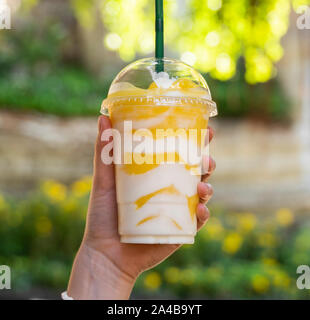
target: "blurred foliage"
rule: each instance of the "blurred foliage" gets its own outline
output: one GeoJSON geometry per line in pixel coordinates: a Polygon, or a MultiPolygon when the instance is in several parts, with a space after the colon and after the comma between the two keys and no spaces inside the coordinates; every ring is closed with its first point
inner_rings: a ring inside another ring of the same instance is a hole
{"type": "Polygon", "coordinates": [[[205,77],[211,90],[213,99],[217,102],[219,113],[219,117],[225,117],[236,118],[245,117],[266,122],[270,121],[286,123],[290,122],[291,118],[291,102],[281,86],[279,81],[275,79],[270,80],[266,83],[253,85],[246,83],[243,79],[243,72],[241,67],[236,74],[233,79],[231,79],[224,82],[219,80],[214,79],[207,75],[205,77]]]}
{"type": "MultiPolygon", "coordinates": [[[[140,276],[134,289],[136,295],[145,297],[166,296],[183,298],[196,297],[219,298],[309,298],[309,290],[298,290],[296,286],[296,269],[298,265],[307,264],[310,256],[310,225],[302,221],[297,221],[294,213],[285,207],[273,213],[259,217],[250,212],[230,212],[222,208],[213,206],[212,215],[206,227],[199,232],[194,245],[185,245],[171,257],[154,269],[146,272],[140,276]]],[[[10,198],[0,195],[0,264],[11,265],[14,286],[15,290],[23,290],[35,286],[51,287],[60,291],[66,287],[73,259],[82,238],[88,199],[91,183],[91,177],[85,177],[68,186],[55,181],[45,181],[36,192],[30,194],[22,199],[10,198]]]]}
{"type": "Polygon", "coordinates": [[[277,210],[274,215],[259,217],[250,212],[228,212],[222,208],[213,207],[211,218],[206,227],[198,233],[194,246],[185,245],[169,259],[154,269],[147,272],[139,279],[136,288],[138,290],[147,290],[154,293],[158,292],[171,293],[182,298],[188,298],[205,296],[209,298],[276,298],[280,299],[289,298],[309,298],[309,292],[301,291],[296,288],[296,269],[299,264],[303,264],[309,258],[310,248],[308,243],[310,226],[296,223],[295,216],[291,210],[284,208],[277,210]]]}
{"type": "Polygon", "coordinates": [[[11,32],[3,36],[0,57],[0,107],[8,107],[26,110],[31,110],[62,115],[93,115],[98,114],[102,97],[106,95],[108,88],[108,84],[104,80],[99,81],[79,66],[63,61],[62,48],[69,35],[63,25],[59,23],[49,23],[38,28],[35,24],[26,24],[21,32],[11,32]]]}
{"type": "MultiPolygon", "coordinates": [[[[229,80],[236,74],[238,60],[243,56],[246,67],[245,78],[248,83],[266,82],[277,74],[275,63],[280,60],[283,55],[283,49],[281,45],[281,39],[288,30],[291,5],[295,10],[302,5],[310,5],[310,0],[209,0],[205,1],[195,0],[165,0],[165,41],[167,48],[178,54],[183,61],[193,66],[219,80],[229,80]]],[[[101,19],[108,32],[105,37],[104,44],[108,49],[118,52],[121,59],[128,62],[134,60],[137,55],[145,56],[154,52],[154,1],[142,0],[129,0],[70,0],[77,18],[82,26],[86,28],[94,27],[94,15],[100,12],[101,19]]],[[[36,4],[40,0],[25,0],[26,7],[36,4]]]]}
{"type": "MultiPolygon", "coordinates": [[[[26,110],[31,110],[66,116],[75,115],[98,115],[102,99],[106,96],[110,84],[118,70],[105,74],[103,78],[99,79],[85,71],[78,60],[66,59],[65,50],[72,39],[69,29],[60,21],[51,21],[40,24],[40,29],[36,24],[25,23],[22,28],[13,32],[1,33],[0,70],[0,108],[12,108],[26,110]]],[[[277,79],[273,79],[264,84],[251,85],[244,81],[247,71],[247,59],[240,58],[232,79],[225,81],[215,79],[209,74],[205,76],[210,86],[213,97],[218,104],[220,117],[251,117],[260,118],[264,120],[288,120],[290,115],[290,104],[277,79]]],[[[153,44],[153,36],[147,37],[142,33],[139,46],[132,41],[138,41],[132,28],[136,28],[141,22],[146,24],[143,32],[152,32],[153,20],[141,16],[138,23],[125,24],[131,27],[126,32],[133,32],[132,36],[126,33],[127,39],[118,50],[129,53],[136,48],[138,54],[140,49],[148,47],[145,39],[151,40],[150,45],[152,50],[153,44]],[[132,46],[130,50],[127,46],[132,46]]],[[[117,27],[119,10],[126,8],[127,1],[121,1],[122,5],[118,4],[118,10],[115,6],[119,1],[110,0],[102,4],[106,23],[113,22],[113,26],[117,27]],[[112,12],[117,11],[113,17],[112,12]]],[[[93,12],[87,8],[94,5],[93,0],[83,1],[72,0],[74,7],[81,8],[75,12],[88,16],[90,21],[79,16],[79,20],[84,22],[85,28],[91,24],[93,12]]],[[[117,36],[108,32],[104,42],[114,45],[118,43],[117,36]]],[[[35,4],[41,1],[23,1],[23,6],[28,10],[35,4]]],[[[176,1],[166,1],[169,10],[175,10],[176,1]]],[[[171,34],[180,34],[180,42],[184,41],[185,34],[179,31],[171,34]]],[[[153,3],[151,2],[147,5],[150,15],[153,10],[153,3]]],[[[175,19],[167,19],[168,29],[170,23],[177,23],[175,19]]],[[[201,12],[215,13],[210,9],[204,8],[201,12]]],[[[140,4],[139,0],[134,10],[140,10],[140,4]]],[[[193,19],[192,15],[187,14],[187,19],[193,19]]],[[[200,10],[197,3],[196,13],[200,10]]],[[[207,44],[203,43],[204,48],[207,48],[207,44]]],[[[223,8],[227,5],[224,0],[223,8]]],[[[129,15],[129,19],[136,17],[129,15]]],[[[222,42],[217,46],[222,47],[222,42]]]]}
{"type": "Polygon", "coordinates": [[[9,107],[12,109],[36,111],[65,116],[90,115],[98,115],[102,98],[107,92],[107,87],[102,87],[100,83],[84,71],[67,67],[63,68],[54,69],[44,75],[37,74],[34,76],[28,73],[20,74],[16,77],[13,72],[8,78],[0,78],[0,107],[5,108],[9,107]]]}
{"type": "MultiPolygon", "coordinates": [[[[222,80],[230,79],[235,75],[237,63],[240,57],[244,57],[246,67],[245,78],[247,82],[252,83],[264,82],[276,75],[276,69],[274,65],[284,55],[280,40],[287,31],[289,24],[290,7],[293,2],[295,8],[302,4],[309,4],[310,0],[263,0],[259,1],[247,0],[209,0],[205,1],[197,0],[165,0],[164,4],[165,8],[165,38],[167,47],[179,55],[182,60],[204,72],[210,72],[212,77],[222,80]]],[[[86,28],[92,28],[94,10],[100,11],[103,22],[108,31],[104,41],[106,47],[117,52],[124,61],[132,61],[137,54],[142,56],[150,54],[154,51],[154,1],[138,0],[133,3],[131,0],[110,0],[106,1],[98,0],[71,0],[80,23],[86,28]]]]}
{"type": "MultiPolygon", "coordinates": [[[[77,115],[98,115],[102,99],[106,96],[113,76],[118,72],[106,74],[104,78],[99,79],[85,71],[81,66],[64,60],[62,55],[63,45],[69,36],[63,25],[59,23],[50,23],[40,29],[33,25],[25,25],[22,31],[7,33],[6,37],[2,37],[2,48],[0,54],[0,108],[14,108],[20,110],[31,110],[66,116],[77,115]]],[[[237,73],[234,78],[225,82],[217,80],[205,75],[211,89],[213,97],[219,106],[220,116],[237,117],[247,116],[272,120],[284,120],[289,119],[290,104],[277,80],[271,80],[267,84],[249,85],[243,80],[244,70],[244,64],[239,63],[237,73]]]]}
{"type": "Polygon", "coordinates": [[[65,39],[67,35],[66,30],[60,23],[53,23],[39,27],[37,25],[29,23],[24,25],[22,29],[18,32],[11,32],[2,35],[1,43],[0,68],[1,75],[3,76],[14,66],[28,67],[29,71],[36,67],[45,66],[44,63],[48,63],[54,67],[61,62],[61,44],[65,39]]]}

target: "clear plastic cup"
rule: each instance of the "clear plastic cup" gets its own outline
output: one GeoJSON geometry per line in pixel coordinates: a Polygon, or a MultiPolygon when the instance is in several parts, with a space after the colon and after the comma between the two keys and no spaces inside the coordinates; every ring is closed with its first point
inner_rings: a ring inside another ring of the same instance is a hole
{"type": "Polygon", "coordinates": [[[217,115],[216,105],[212,100],[209,88],[203,77],[191,67],[179,61],[168,59],[163,60],[164,71],[158,73],[159,63],[154,57],[134,62],[121,71],[111,85],[107,99],[103,100],[101,112],[110,117],[113,129],[114,155],[118,211],[118,226],[121,242],[128,243],[169,244],[193,243],[197,229],[196,222],[196,209],[198,202],[197,185],[201,178],[201,161],[209,117],[217,115]]]}

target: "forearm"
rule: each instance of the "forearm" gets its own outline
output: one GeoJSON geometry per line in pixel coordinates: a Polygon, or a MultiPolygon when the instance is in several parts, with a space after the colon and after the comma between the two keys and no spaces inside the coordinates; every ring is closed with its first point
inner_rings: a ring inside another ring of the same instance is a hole
{"type": "Polygon", "coordinates": [[[82,244],[77,254],[72,269],[68,289],[68,296],[78,300],[101,300],[124,299],[129,299],[134,283],[134,279],[120,270],[103,254],[91,248],[84,244],[82,244]]]}

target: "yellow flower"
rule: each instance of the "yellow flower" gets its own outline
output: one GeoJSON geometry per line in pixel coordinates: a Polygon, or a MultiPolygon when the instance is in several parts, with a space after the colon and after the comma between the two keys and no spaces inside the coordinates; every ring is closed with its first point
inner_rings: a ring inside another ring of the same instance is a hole
{"type": "Polygon", "coordinates": [[[39,234],[43,235],[47,235],[51,232],[52,228],[52,224],[50,220],[46,217],[44,216],[42,216],[38,218],[35,224],[36,229],[39,234]]]}
{"type": "Polygon", "coordinates": [[[294,216],[293,212],[289,209],[285,208],[280,208],[276,213],[276,218],[278,222],[280,225],[285,227],[291,225],[294,221],[294,216]]]}
{"type": "Polygon", "coordinates": [[[260,275],[255,275],[252,280],[252,288],[258,293],[264,293],[269,290],[270,283],[269,279],[267,277],[260,275]]]}
{"type": "Polygon", "coordinates": [[[167,282],[170,283],[178,283],[180,279],[180,270],[178,268],[174,267],[170,267],[166,269],[164,274],[167,282]]]}
{"type": "Polygon", "coordinates": [[[80,180],[77,181],[72,184],[72,191],[75,196],[80,197],[81,197],[88,194],[90,192],[91,188],[92,181],[91,177],[85,177],[80,180]]]}
{"type": "Polygon", "coordinates": [[[290,285],[291,279],[289,277],[286,273],[282,271],[279,271],[275,273],[273,279],[273,283],[275,287],[284,288],[288,288],[290,285]]]}
{"type": "Polygon", "coordinates": [[[235,232],[228,234],[225,238],[223,242],[222,249],[225,252],[230,254],[234,254],[239,250],[241,246],[243,241],[242,236],[235,232]]]}
{"type": "Polygon", "coordinates": [[[269,266],[274,266],[278,264],[277,260],[272,258],[263,258],[262,261],[264,265],[269,266]]]}
{"type": "Polygon", "coordinates": [[[274,247],[276,244],[276,238],[273,234],[268,232],[263,232],[265,233],[261,233],[258,239],[258,242],[260,246],[265,247],[274,247]]]}
{"type": "Polygon", "coordinates": [[[49,197],[52,201],[59,202],[65,200],[67,192],[67,190],[66,186],[60,183],[51,180],[47,180],[49,181],[44,182],[42,188],[43,191],[45,195],[49,197]]]}
{"type": "Polygon", "coordinates": [[[78,205],[77,200],[71,197],[71,198],[66,201],[62,204],[63,210],[66,212],[72,212],[77,211],[78,207],[78,205]]]}
{"type": "Polygon", "coordinates": [[[255,227],[257,223],[257,219],[255,215],[251,213],[243,213],[245,214],[240,214],[238,221],[238,227],[241,231],[248,232],[252,231],[255,227]]]}
{"type": "Polygon", "coordinates": [[[159,288],[161,284],[161,277],[159,273],[157,272],[151,272],[147,274],[144,279],[144,283],[145,287],[151,290],[155,290],[159,288]]]}
{"type": "Polygon", "coordinates": [[[211,218],[209,222],[208,223],[205,233],[205,236],[215,240],[218,240],[222,238],[223,233],[224,229],[220,221],[221,220],[219,220],[215,218],[211,218]]]}

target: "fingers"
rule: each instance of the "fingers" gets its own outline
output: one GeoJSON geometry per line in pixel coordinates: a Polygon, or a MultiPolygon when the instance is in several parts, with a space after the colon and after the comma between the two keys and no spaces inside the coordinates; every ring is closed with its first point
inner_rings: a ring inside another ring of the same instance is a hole
{"type": "Polygon", "coordinates": [[[216,168],[216,163],[214,159],[212,157],[208,156],[204,156],[202,160],[203,163],[202,164],[204,174],[202,175],[202,179],[200,179],[204,182],[206,182],[209,178],[213,172],[216,168]]]}
{"type": "Polygon", "coordinates": [[[200,203],[206,204],[211,198],[213,195],[213,188],[209,183],[199,182],[197,188],[198,195],[200,200],[200,203]]]}
{"type": "Polygon", "coordinates": [[[210,213],[208,209],[204,204],[200,203],[199,203],[197,207],[197,231],[198,231],[205,225],[208,220],[210,216],[210,213]]]}
{"type": "Polygon", "coordinates": [[[98,134],[96,142],[94,160],[94,180],[93,191],[105,191],[110,189],[115,186],[114,175],[114,171],[113,164],[103,160],[107,158],[103,158],[103,154],[109,155],[113,156],[111,154],[113,150],[113,141],[111,129],[111,125],[110,120],[108,117],[101,115],[98,120],[98,134]]]}
{"type": "MultiPolygon", "coordinates": [[[[204,172],[206,172],[202,177],[202,182],[199,183],[197,187],[198,197],[199,195],[200,202],[197,206],[197,229],[198,231],[205,225],[208,220],[210,216],[209,209],[205,205],[210,199],[213,195],[213,188],[209,183],[205,183],[215,169],[216,168],[216,164],[212,157],[204,156],[203,159],[203,164],[204,172]]],[[[208,133],[208,143],[210,143],[214,136],[214,131],[212,127],[208,127],[209,132],[208,133]]]]}
{"type": "Polygon", "coordinates": [[[207,183],[201,182],[200,182],[197,187],[197,191],[200,199],[200,203],[197,206],[197,229],[200,230],[204,225],[210,217],[210,213],[208,209],[205,205],[210,199],[212,197],[213,193],[213,189],[211,185],[207,183]]]}
{"type": "Polygon", "coordinates": [[[209,130],[208,135],[208,142],[210,143],[214,136],[214,129],[212,127],[208,127],[208,132],[209,130]]]}
{"type": "MultiPolygon", "coordinates": [[[[207,155],[204,155],[202,161],[202,171],[203,169],[202,181],[206,182],[212,173],[215,169],[216,168],[216,164],[213,158],[207,155]]],[[[214,136],[214,131],[212,127],[208,127],[208,133],[207,137],[208,141],[206,143],[207,146],[210,143],[214,136]]]]}

